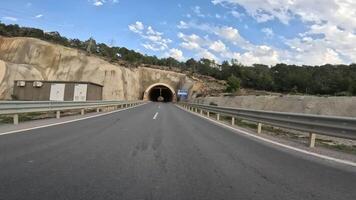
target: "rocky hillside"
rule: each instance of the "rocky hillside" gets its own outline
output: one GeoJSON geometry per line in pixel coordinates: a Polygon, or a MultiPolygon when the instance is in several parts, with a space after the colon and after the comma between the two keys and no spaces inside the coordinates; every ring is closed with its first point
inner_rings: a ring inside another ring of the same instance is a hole
{"type": "Polygon", "coordinates": [[[181,88],[188,89],[191,96],[198,96],[210,94],[210,90],[224,90],[223,84],[216,82],[207,82],[199,78],[187,76],[186,74],[140,66],[138,67],[129,67],[128,63],[122,62],[114,64],[95,56],[88,56],[86,52],[53,44],[36,39],[19,37],[14,38],[0,37],[0,99],[11,99],[14,80],[51,80],[74,81],[88,81],[104,85],[103,92],[103,98],[107,100],[116,99],[126,99],[130,100],[142,98],[142,94],[149,85],[153,83],[160,82],[168,84],[177,89],[181,88]],[[213,85],[210,88],[209,84],[213,85]]]}

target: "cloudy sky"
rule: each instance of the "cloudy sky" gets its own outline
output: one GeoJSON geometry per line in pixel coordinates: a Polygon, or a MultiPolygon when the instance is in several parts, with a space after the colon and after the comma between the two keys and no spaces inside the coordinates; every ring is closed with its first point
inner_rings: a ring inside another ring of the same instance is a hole
{"type": "Polygon", "coordinates": [[[219,61],[235,59],[245,64],[261,63],[271,65],[282,62],[292,64],[321,65],[327,63],[343,63],[348,64],[356,62],[356,0],[350,0],[185,0],[60,0],[1,0],[0,9],[0,20],[5,23],[16,23],[21,25],[41,28],[47,31],[58,31],[66,37],[85,40],[92,36],[98,41],[117,46],[122,46],[139,51],[144,54],[162,57],[171,56],[179,60],[183,61],[192,57],[198,59],[203,57],[219,61]]]}

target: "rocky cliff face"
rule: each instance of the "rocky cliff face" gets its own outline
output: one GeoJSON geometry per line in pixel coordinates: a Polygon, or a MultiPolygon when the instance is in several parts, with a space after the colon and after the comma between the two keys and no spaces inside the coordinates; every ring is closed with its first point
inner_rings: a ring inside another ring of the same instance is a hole
{"type": "Polygon", "coordinates": [[[176,89],[182,88],[189,89],[191,94],[197,94],[202,86],[202,82],[189,78],[184,74],[168,71],[143,67],[129,68],[116,64],[110,63],[98,57],[86,55],[83,51],[77,50],[31,38],[9,38],[0,36],[0,99],[11,99],[12,89],[13,91],[14,80],[51,80],[74,81],[88,81],[104,85],[103,92],[103,99],[107,100],[120,99],[134,100],[142,98],[143,93],[147,87],[155,83],[165,83],[176,89]]]}

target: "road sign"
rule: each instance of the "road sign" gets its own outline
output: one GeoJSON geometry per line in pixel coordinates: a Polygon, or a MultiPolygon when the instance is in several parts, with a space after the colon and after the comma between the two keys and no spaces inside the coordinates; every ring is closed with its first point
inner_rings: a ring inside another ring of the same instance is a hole
{"type": "Polygon", "coordinates": [[[178,90],[178,96],[188,96],[188,91],[186,90],[178,90]]]}

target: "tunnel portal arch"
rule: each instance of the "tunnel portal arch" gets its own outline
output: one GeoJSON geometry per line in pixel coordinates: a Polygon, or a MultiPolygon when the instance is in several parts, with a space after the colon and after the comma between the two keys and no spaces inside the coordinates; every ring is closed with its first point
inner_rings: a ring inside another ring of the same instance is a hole
{"type": "Polygon", "coordinates": [[[145,91],[143,96],[143,100],[155,101],[172,102],[176,102],[177,100],[177,98],[175,90],[170,85],[163,83],[157,83],[150,85],[145,91]],[[163,99],[161,98],[158,97],[163,97],[163,99]]]}

